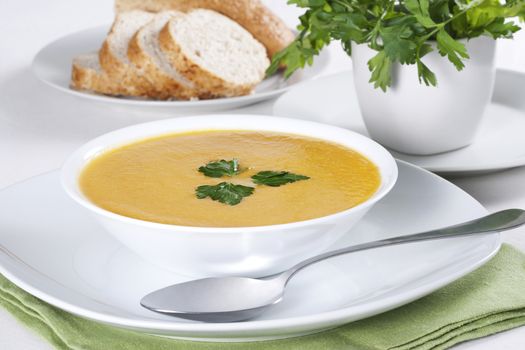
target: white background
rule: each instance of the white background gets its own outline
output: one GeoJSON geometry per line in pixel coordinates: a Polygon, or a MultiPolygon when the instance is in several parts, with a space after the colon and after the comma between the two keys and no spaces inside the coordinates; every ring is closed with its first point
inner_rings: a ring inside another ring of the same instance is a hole
{"type": "MultiPolygon", "coordinates": [[[[102,133],[131,124],[152,120],[152,116],[144,112],[116,110],[112,107],[81,100],[51,89],[36,80],[29,69],[32,59],[39,49],[54,39],[79,30],[110,23],[113,17],[112,0],[55,0],[49,1],[27,0],[0,0],[0,121],[0,188],[44,172],[58,168],[69,153],[84,142],[102,133]]],[[[509,207],[525,207],[525,167],[481,176],[450,179],[475,197],[491,211],[509,207]]],[[[0,308],[0,349],[20,349],[31,350],[51,348],[48,344],[19,324],[4,310],[0,308]]],[[[525,349],[525,327],[518,329],[460,345],[456,349],[512,349],[525,349]]],[[[525,34],[521,34],[513,41],[499,42],[497,66],[525,71],[525,34]]],[[[286,0],[265,0],[269,5],[292,26],[296,23],[298,10],[285,4],[286,0]]],[[[331,45],[332,61],[325,74],[350,69],[351,63],[337,45],[331,45]]],[[[525,250],[525,230],[521,229],[504,235],[504,239],[525,250]]],[[[271,102],[245,110],[260,113],[270,113],[271,102]]]]}

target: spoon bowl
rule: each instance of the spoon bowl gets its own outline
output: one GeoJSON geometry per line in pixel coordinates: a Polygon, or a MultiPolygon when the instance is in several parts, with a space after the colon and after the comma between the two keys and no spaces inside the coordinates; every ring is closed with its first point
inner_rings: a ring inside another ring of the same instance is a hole
{"type": "Polygon", "coordinates": [[[210,322],[231,322],[245,320],[259,315],[268,307],[281,301],[284,293],[286,280],[279,277],[265,280],[241,277],[226,277],[224,278],[206,278],[178,284],[161,289],[147,295],[141,301],[142,306],[153,311],[176,316],[182,318],[210,322]]]}

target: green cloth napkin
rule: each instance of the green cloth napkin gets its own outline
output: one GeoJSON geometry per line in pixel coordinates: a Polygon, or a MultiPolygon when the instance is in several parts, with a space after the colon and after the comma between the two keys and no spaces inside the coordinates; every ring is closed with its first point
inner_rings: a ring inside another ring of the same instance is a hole
{"type": "Polygon", "coordinates": [[[142,334],[105,325],[75,316],[43,302],[20,289],[0,275],[0,303],[21,322],[41,335],[58,349],[81,349],[86,350],[119,349],[134,350],[139,349],[246,350],[273,350],[366,349],[446,349],[457,343],[525,325],[525,255],[511,246],[504,245],[499,253],[488,263],[474,272],[428,296],[392,311],[334,329],[312,335],[282,340],[244,343],[210,343],[175,340],[142,334]]]}

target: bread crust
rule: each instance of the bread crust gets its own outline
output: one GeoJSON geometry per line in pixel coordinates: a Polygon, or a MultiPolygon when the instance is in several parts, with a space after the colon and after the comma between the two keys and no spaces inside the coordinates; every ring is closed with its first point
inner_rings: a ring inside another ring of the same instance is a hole
{"type": "Polygon", "coordinates": [[[259,0],[115,0],[115,8],[117,13],[133,10],[141,10],[155,12],[167,10],[172,10],[187,11],[198,8],[204,8],[216,11],[230,18],[240,24],[260,42],[265,46],[269,57],[273,57],[273,55],[288,46],[294,39],[295,35],[286,24],[259,0]]]}
{"type": "Polygon", "coordinates": [[[152,98],[161,99],[167,99],[176,98],[186,100],[194,98],[198,98],[202,99],[211,97],[209,93],[184,85],[173,78],[166,74],[159,68],[151,57],[141,45],[141,42],[139,38],[140,32],[139,30],[133,37],[128,46],[128,56],[130,60],[144,75],[155,88],[150,91],[148,96],[152,98]]]}
{"type": "Polygon", "coordinates": [[[99,59],[100,65],[109,78],[119,84],[123,95],[142,97],[150,97],[155,89],[153,85],[145,78],[144,74],[134,67],[133,64],[129,64],[122,62],[119,58],[115,56],[110,47],[109,41],[115,30],[115,26],[118,20],[118,14],[106,38],[99,51],[99,59]]]}
{"type": "Polygon", "coordinates": [[[70,87],[76,90],[89,91],[115,96],[121,96],[124,92],[121,87],[112,82],[112,81],[105,73],[97,72],[96,70],[73,63],[72,68],[70,87]]]}
{"type": "Polygon", "coordinates": [[[256,84],[233,84],[221,78],[197,64],[186,55],[183,52],[173,35],[170,27],[173,25],[173,21],[169,21],[159,33],[159,44],[161,49],[164,53],[171,65],[182,75],[187,79],[193,82],[200,89],[208,92],[215,97],[222,96],[226,97],[247,95],[251,93],[256,84]]]}

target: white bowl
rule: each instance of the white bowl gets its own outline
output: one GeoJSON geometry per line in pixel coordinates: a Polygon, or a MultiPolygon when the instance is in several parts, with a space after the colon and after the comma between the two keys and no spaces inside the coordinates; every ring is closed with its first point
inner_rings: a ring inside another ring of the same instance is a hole
{"type": "Polygon", "coordinates": [[[293,119],[251,115],[207,115],[151,122],[124,128],[101,136],[85,144],[72,154],[62,168],[61,175],[62,186],[71,198],[92,213],[107,230],[124,245],[145,259],[157,265],[187,275],[198,276],[242,275],[258,277],[279,272],[326,249],[350,230],[368,210],[391,190],[397,178],[397,167],[394,159],[383,147],[368,138],[345,129],[323,124],[293,119]],[[226,228],[177,226],[144,221],[116,214],[99,207],[86,198],[79,188],[78,177],[85,165],[95,157],[110,149],[152,136],[202,129],[271,131],[298,134],[338,143],[359,152],[368,158],[378,167],[381,177],[380,187],[368,200],[350,209],[315,219],[278,225],[226,228]]]}

